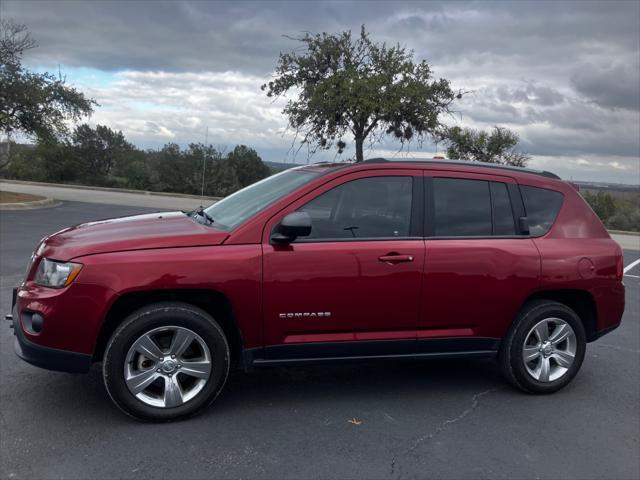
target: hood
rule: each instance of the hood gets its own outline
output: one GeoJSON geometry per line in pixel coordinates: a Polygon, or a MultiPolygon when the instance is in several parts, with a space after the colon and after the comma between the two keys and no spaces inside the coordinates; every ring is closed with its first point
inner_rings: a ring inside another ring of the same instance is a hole
{"type": "Polygon", "coordinates": [[[188,247],[220,244],[228,237],[228,233],[209,226],[199,224],[182,212],[161,212],[110,219],[86,223],[64,229],[45,238],[39,248],[37,255],[61,261],[67,261],[73,258],[93,254],[122,251],[175,247],[188,247]]]}

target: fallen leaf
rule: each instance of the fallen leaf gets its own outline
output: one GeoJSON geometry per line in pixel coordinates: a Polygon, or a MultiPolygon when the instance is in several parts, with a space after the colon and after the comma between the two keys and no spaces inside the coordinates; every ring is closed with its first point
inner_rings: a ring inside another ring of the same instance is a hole
{"type": "Polygon", "coordinates": [[[361,425],[363,423],[362,421],[355,418],[355,417],[349,420],[347,421],[355,425],[361,425]]]}

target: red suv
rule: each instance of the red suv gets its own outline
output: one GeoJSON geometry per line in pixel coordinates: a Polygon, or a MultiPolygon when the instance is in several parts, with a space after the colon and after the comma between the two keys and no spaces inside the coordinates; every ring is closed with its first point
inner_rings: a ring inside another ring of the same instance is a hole
{"type": "Polygon", "coordinates": [[[209,405],[222,390],[231,366],[248,370],[257,366],[383,358],[387,359],[474,356],[496,357],[509,382],[530,393],[550,393],[570,383],[583,362],[586,344],[619,326],[624,308],[622,251],[572,185],[547,172],[494,165],[451,161],[388,162],[377,158],[357,164],[323,163],[290,169],[248,187],[200,211],[149,214],[92,222],[64,229],[44,239],[33,254],[24,283],[15,291],[13,313],[17,355],[35,365],[55,370],[86,372],[93,362],[101,362],[106,389],[118,407],[136,418],[166,420],[194,414],[209,405]]]}

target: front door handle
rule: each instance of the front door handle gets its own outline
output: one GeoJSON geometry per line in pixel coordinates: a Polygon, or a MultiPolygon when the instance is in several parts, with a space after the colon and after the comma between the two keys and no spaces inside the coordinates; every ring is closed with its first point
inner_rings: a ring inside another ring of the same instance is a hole
{"type": "Polygon", "coordinates": [[[412,255],[408,255],[392,252],[381,256],[377,259],[381,262],[388,263],[386,264],[393,265],[399,263],[413,262],[414,258],[412,255]]]}

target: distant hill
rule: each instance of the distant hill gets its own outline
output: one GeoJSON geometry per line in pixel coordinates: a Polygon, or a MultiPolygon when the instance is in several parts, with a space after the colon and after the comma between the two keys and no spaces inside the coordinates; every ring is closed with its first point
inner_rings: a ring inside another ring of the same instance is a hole
{"type": "Polygon", "coordinates": [[[609,193],[614,196],[623,197],[633,196],[640,193],[640,185],[620,184],[614,183],[598,182],[576,181],[571,182],[579,186],[581,192],[586,192],[597,193],[601,191],[609,193]]]}
{"type": "Polygon", "coordinates": [[[278,172],[281,171],[297,166],[299,166],[295,164],[278,162],[266,161],[263,160],[264,165],[265,164],[273,170],[278,172]]]}

